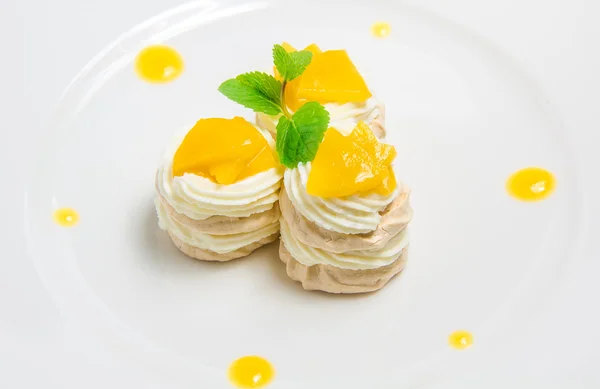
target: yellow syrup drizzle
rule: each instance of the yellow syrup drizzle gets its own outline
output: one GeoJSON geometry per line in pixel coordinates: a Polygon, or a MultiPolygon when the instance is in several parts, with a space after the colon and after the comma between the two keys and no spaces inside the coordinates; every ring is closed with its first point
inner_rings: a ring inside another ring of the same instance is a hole
{"type": "Polygon", "coordinates": [[[527,167],[512,174],[507,181],[506,186],[508,193],[512,196],[522,201],[538,201],[546,198],[555,190],[556,181],[552,173],[544,169],[537,167],[527,167]]]}
{"type": "Polygon", "coordinates": [[[384,38],[388,37],[391,32],[391,26],[389,23],[385,22],[375,22],[371,27],[371,31],[372,35],[378,38],[384,38]]]}
{"type": "Polygon", "coordinates": [[[184,68],[183,60],[180,54],[174,49],[165,45],[152,45],[141,50],[138,54],[135,60],[135,67],[137,74],[144,80],[153,83],[166,83],[174,80],[183,72],[184,68]]]}
{"type": "Polygon", "coordinates": [[[456,349],[462,350],[470,347],[473,343],[473,336],[470,332],[462,330],[458,330],[449,335],[448,340],[450,346],[456,349]]]}
{"type": "Polygon", "coordinates": [[[240,388],[261,388],[269,384],[272,380],[275,374],[273,366],[264,358],[257,356],[245,356],[236,360],[230,365],[229,372],[229,378],[234,385],[240,388]]]}
{"type": "Polygon", "coordinates": [[[71,227],[77,224],[79,220],[79,216],[77,212],[71,208],[59,208],[54,213],[54,219],[57,224],[63,227],[71,227]]]}

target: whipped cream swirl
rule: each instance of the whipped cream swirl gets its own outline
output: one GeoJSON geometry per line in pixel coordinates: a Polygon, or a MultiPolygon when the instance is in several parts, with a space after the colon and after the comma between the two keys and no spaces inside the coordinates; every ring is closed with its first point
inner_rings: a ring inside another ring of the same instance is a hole
{"type": "Polygon", "coordinates": [[[309,246],[299,241],[292,233],[284,218],[280,218],[281,230],[281,238],[286,248],[292,256],[292,257],[305,266],[309,266],[321,264],[334,266],[339,268],[356,270],[367,269],[374,269],[388,265],[397,260],[403,250],[408,245],[409,239],[408,229],[405,228],[387,243],[383,249],[373,250],[352,251],[344,253],[333,253],[320,249],[309,246]]]}
{"type": "Polygon", "coordinates": [[[187,245],[211,251],[220,254],[231,252],[273,235],[279,231],[279,222],[272,223],[253,231],[237,234],[219,235],[215,235],[199,232],[191,226],[182,223],[172,217],[165,208],[160,199],[156,198],[155,204],[159,220],[159,227],[164,230],[168,231],[176,236],[187,245]]]}
{"type": "Polygon", "coordinates": [[[329,127],[335,128],[344,135],[349,135],[361,120],[370,125],[382,114],[382,107],[376,98],[372,97],[364,102],[353,102],[341,104],[337,103],[328,103],[323,105],[330,114],[330,120],[329,127]]]}
{"type": "MultiPolygon", "coordinates": [[[[349,135],[360,121],[365,121],[368,125],[372,125],[378,119],[382,121],[383,111],[383,107],[374,96],[363,102],[351,102],[342,104],[338,103],[327,103],[323,105],[330,114],[330,122],[329,126],[334,128],[344,135],[349,135]]],[[[276,133],[276,126],[279,120],[280,115],[275,116],[259,113],[257,116],[257,124],[272,133],[276,133]]]]}
{"type": "Polygon", "coordinates": [[[342,198],[324,198],[308,195],[306,187],[311,167],[310,163],[300,164],[295,168],[286,171],[284,175],[284,184],[288,195],[294,207],[305,217],[319,226],[328,230],[346,234],[352,234],[367,233],[375,230],[381,221],[380,211],[384,210],[394,199],[398,195],[400,187],[388,196],[373,194],[364,196],[354,195],[342,198]]]}
{"type": "MultiPolygon", "coordinates": [[[[255,213],[263,212],[271,209],[278,198],[283,172],[283,167],[273,168],[229,185],[214,183],[210,179],[193,174],[186,173],[182,176],[173,177],[172,170],[173,158],[179,146],[185,137],[185,132],[176,138],[165,154],[163,162],[157,173],[156,185],[159,193],[178,213],[183,214],[192,219],[203,220],[216,215],[231,217],[247,217],[255,213]]],[[[270,134],[263,130],[259,130],[267,140],[270,146],[274,149],[274,142],[270,134]]]]}

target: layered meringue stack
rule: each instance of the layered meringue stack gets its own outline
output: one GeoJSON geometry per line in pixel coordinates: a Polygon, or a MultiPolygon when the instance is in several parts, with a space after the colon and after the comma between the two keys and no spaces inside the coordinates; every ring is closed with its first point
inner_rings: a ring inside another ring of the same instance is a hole
{"type": "Polygon", "coordinates": [[[288,44],[273,47],[274,76],[259,72],[245,73],[221,83],[219,91],[232,100],[256,112],[257,127],[238,116],[232,119],[202,119],[183,137],[178,138],[167,152],[156,177],[157,196],[155,202],[161,228],[167,231],[175,245],[187,255],[201,260],[224,261],[245,256],[280,236],[279,255],[290,278],[301,283],[305,289],[336,293],[364,293],[379,290],[404,268],[408,254],[408,225],[413,216],[409,200],[410,190],[396,179],[393,165],[396,149],[384,141],[386,133],[384,107],[373,95],[345,50],[322,50],[313,43],[299,53],[288,44]]]}
{"type": "Polygon", "coordinates": [[[395,156],[395,149],[376,140],[367,124],[361,121],[350,135],[344,135],[332,128],[328,130],[314,160],[286,171],[284,177],[284,188],[280,195],[281,228],[280,258],[285,263],[288,276],[297,281],[307,290],[319,290],[331,293],[363,293],[378,290],[403,269],[408,253],[408,224],[413,216],[409,201],[409,189],[396,181],[391,163],[395,156]]]}
{"type": "Polygon", "coordinates": [[[155,178],[157,195],[155,202],[160,227],[167,232],[176,246],[187,255],[197,259],[211,261],[226,261],[245,256],[260,247],[276,240],[279,235],[279,208],[277,204],[283,173],[283,169],[274,155],[274,141],[268,133],[257,128],[242,118],[237,117],[232,119],[201,119],[183,138],[179,137],[167,151],[155,178]]]}

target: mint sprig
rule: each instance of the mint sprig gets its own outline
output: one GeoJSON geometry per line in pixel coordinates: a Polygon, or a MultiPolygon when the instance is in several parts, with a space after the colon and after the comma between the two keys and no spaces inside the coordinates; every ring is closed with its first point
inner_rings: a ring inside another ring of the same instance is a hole
{"type": "Polygon", "coordinates": [[[294,168],[300,163],[312,161],[316,155],[318,148],[329,125],[329,114],[322,105],[317,102],[308,102],[301,106],[294,114],[290,113],[284,101],[285,91],[288,82],[300,76],[312,60],[312,53],[308,51],[301,51],[288,53],[281,45],[274,45],[273,50],[273,58],[275,66],[283,81],[281,82],[270,75],[260,72],[252,72],[243,74],[222,83],[219,87],[219,91],[230,99],[252,110],[272,115],[282,114],[277,125],[276,149],[282,164],[289,168],[294,168]]]}
{"type": "Polygon", "coordinates": [[[277,44],[272,48],[274,64],[284,81],[291,81],[300,76],[311,62],[313,54],[309,51],[300,51],[288,53],[283,46],[277,44]]]}
{"type": "Polygon", "coordinates": [[[281,95],[282,83],[272,76],[261,72],[251,72],[240,75],[233,79],[229,79],[221,84],[218,89],[220,92],[230,99],[248,108],[252,109],[256,112],[260,112],[272,115],[276,115],[282,113],[281,102],[281,95]]]}
{"type": "Polygon", "coordinates": [[[291,168],[295,167],[299,163],[305,163],[313,160],[323,139],[325,130],[327,130],[329,121],[329,114],[321,104],[315,101],[306,103],[294,113],[291,119],[284,116],[280,118],[277,127],[276,149],[280,158],[281,163],[285,166],[291,168]]]}

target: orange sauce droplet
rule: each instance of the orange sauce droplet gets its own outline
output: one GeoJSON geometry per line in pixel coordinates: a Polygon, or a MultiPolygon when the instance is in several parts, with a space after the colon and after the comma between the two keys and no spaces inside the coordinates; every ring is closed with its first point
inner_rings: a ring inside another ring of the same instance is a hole
{"type": "Polygon", "coordinates": [[[233,384],[240,388],[261,388],[269,384],[272,380],[275,374],[273,366],[264,358],[257,356],[245,356],[236,360],[230,365],[229,372],[229,377],[233,384]]]}
{"type": "Polygon", "coordinates": [[[544,169],[537,167],[529,167],[520,170],[512,174],[507,181],[506,186],[508,193],[512,196],[522,201],[538,201],[547,198],[554,190],[556,185],[556,181],[552,173],[544,169]]]}
{"type": "Polygon", "coordinates": [[[181,55],[174,49],[165,45],[153,45],[142,49],[135,59],[135,67],[137,74],[144,80],[153,83],[166,83],[172,81],[181,75],[184,69],[184,64],[181,55]]]}
{"type": "Polygon", "coordinates": [[[54,219],[57,224],[63,227],[71,227],[77,224],[79,220],[79,216],[77,212],[73,209],[69,208],[59,208],[54,213],[54,219]]]}
{"type": "Polygon", "coordinates": [[[385,22],[375,22],[371,27],[371,31],[372,35],[378,38],[384,38],[388,37],[391,32],[391,26],[389,23],[385,22]]]}
{"type": "Polygon", "coordinates": [[[450,346],[456,349],[462,350],[470,347],[473,343],[473,336],[470,332],[462,330],[458,330],[449,335],[448,340],[450,346]]]}

